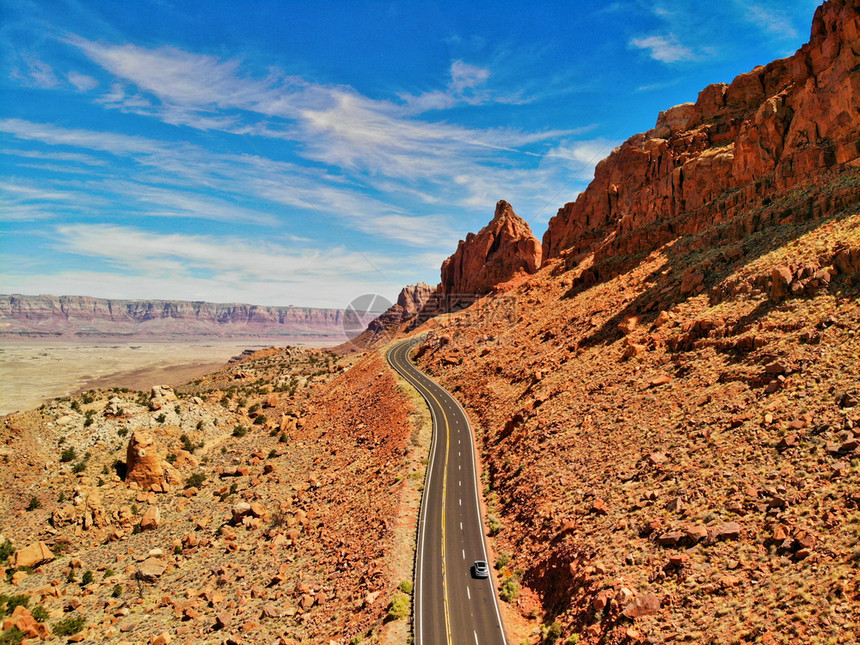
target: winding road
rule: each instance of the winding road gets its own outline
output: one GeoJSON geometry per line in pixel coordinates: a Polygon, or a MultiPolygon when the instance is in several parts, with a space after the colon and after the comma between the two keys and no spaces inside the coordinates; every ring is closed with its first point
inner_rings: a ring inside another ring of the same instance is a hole
{"type": "Polygon", "coordinates": [[[392,367],[414,386],[427,401],[433,420],[433,437],[419,520],[414,595],[414,628],[416,645],[507,645],[492,579],[477,579],[472,576],[471,565],[477,560],[488,561],[478,497],[479,492],[472,431],[465,413],[457,400],[412,364],[409,354],[416,341],[412,339],[396,344],[388,353],[388,360],[392,367]]]}

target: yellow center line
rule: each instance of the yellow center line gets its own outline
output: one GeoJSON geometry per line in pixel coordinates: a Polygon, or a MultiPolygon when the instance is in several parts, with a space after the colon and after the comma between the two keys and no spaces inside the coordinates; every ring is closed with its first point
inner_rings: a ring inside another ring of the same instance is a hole
{"type": "Polygon", "coordinates": [[[445,617],[447,641],[451,645],[452,639],[448,601],[446,549],[446,512],[445,514],[446,502],[447,482],[450,445],[450,435],[448,419],[442,407],[440,402],[430,389],[426,388],[427,393],[432,397],[442,412],[443,419],[445,424],[446,440],[446,449],[443,476],[442,498],[441,521],[442,544],[441,549],[443,592],[443,605],[445,617]]]}
{"type": "MultiPolygon", "coordinates": [[[[441,403],[428,387],[419,381],[415,385],[419,384],[436,403],[441,412],[445,424],[446,440],[446,449],[443,476],[441,520],[441,527],[442,539],[441,548],[443,595],[443,607],[444,611],[447,641],[449,645],[453,644],[450,622],[449,606],[447,582],[446,549],[446,513],[445,515],[448,469],[450,446],[450,429],[448,419],[441,403]]],[[[408,366],[418,374],[418,370],[406,360],[404,364],[408,366]]],[[[404,360],[408,355],[408,349],[404,353],[404,360]]]]}

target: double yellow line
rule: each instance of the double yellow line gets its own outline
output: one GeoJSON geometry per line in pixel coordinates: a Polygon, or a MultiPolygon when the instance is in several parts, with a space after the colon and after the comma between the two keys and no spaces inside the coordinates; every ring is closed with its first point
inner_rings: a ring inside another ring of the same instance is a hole
{"type": "MultiPolygon", "coordinates": [[[[428,387],[418,381],[427,394],[421,393],[426,400],[428,396],[435,401],[443,417],[446,436],[446,447],[442,491],[441,526],[442,541],[441,548],[443,595],[443,606],[445,618],[446,635],[448,645],[452,645],[453,643],[450,621],[446,569],[446,505],[448,468],[450,449],[450,428],[447,416],[441,403],[428,387]]],[[[403,354],[404,362],[409,365],[408,356],[409,348],[404,348],[403,354]]],[[[433,467],[431,462],[428,467],[433,467]]]]}

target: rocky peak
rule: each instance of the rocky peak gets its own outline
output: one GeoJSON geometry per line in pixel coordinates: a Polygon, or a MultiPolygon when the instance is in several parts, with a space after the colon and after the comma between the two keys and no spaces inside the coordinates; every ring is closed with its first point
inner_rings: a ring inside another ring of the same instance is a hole
{"type": "Polygon", "coordinates": [[[477,233],[469,233],[464,240],[460,241],[456,252],[443,262],[441,269],[441,282],[438,288],[439,295],[462,294],[486,294],[496,285],[510,279],[519,272],[535,273],[541,264],[541,247],[527,223],[517,216],[509,203],[503,200],[497,203],[493,219],[477,233]]]}
{"type": "Polygon", "coordinates": [[[433,287],[423,282],[420,282],[415,285],[408,285],[402,289],[398,296],[396,304],[392,308],[399,307],[405,314],[412,315],[421,310],[434,291],[433,287]]]}
{"type": "MultiPolygon", "coordinates": [[[[596,265],[603,259],[620,258],[649,252],[682,234],[695,233],[749,211],[751,204],[768,204],[782,194],[805,185],[818,185],[823,177],[860,163],[860,72],[860,2],[856,0],[829,0],[816,10],[810,41],[792,56],[755,68],[730,82],[710,85],[700,92],[695,103],[684,103],[661,113],[653,130],[632,136],[596,166],[595,178],[575,202],[566,204],[550,222],[543,239],[543,259],[565,255],[572,259],[594,251],[596,265]]],[[[858,198],[847,194],[824,197],[834,202],[820,205],[824,211],[858,198]]],[[[761,225],[755,222],[738,222],[736,228],[740,236],[761,225]]],[[[806,205],[806,211],[818,209],[815,205],[806,205]]]]}

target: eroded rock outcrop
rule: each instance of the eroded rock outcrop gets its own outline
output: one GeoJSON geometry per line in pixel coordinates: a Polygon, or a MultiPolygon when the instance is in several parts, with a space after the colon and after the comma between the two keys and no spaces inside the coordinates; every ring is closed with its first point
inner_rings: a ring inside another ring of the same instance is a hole
{"type": "Polygon", "coordinates": [[[488,293],[493,287],[514,277],[518,272],[535,273],[541,264],[542,249],[527,223],[515,214],[510,204],[502,200],[497,203],[494,216],[490,223],[477,233],[469,233],[465,240],[460,241],[456,252],[443,262],[441,269],[441,281],[436,293],[443,296],[457,294],[482,295],[488,293]]]}
{"type": "Polygon", "coordinates": [[[401,290],[396,303],[385,312],[370,323],[367,329],[375,335],[399,331],[404,324],[408,324],[423,308],[434,292],[434,288],[422,281],[415,285],[409,285],[401,290]]]}
{"type": "Polygon", "coordinates": [[[144,491],[163,492],[168,492],[172,486],[178,484],[180,480],[175,470],[168,464],[162,461],[151,435],[138,429],[132,434],[127,448],[126,475],[126,481],[135,485],[144,491]]]}
{"type": "MultiPolygon", "coordinates": [[[[595,251],[595,260],[647,252],[680,235],[694,234],[749,211],[752,203],[768,204],[776,195],[803,184],[815,184],[818,178],[850,165],[860,165],[860,45],[860,4],[855,0],[830,0],[816,10],[810,41],[793,55],[740,75],[731,84],[719,83],[704,88],[696,102],[676,106],[660,114],[655,129],[631,137],[596,166],[594,180],[575,202],[566,204],[551,221],[542,241],[544,259],[567,255],[575,260],[582,254],[595,251]]],[[[821,195],[796,207],[803,213],[776,213],[774,222],[752,218],[723,233],[737,238],[790,217],[807,217],[819,211],[832,211],[859,198],[856,189],[845,194],[821,195]]]]}

